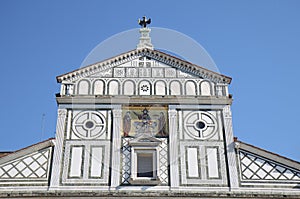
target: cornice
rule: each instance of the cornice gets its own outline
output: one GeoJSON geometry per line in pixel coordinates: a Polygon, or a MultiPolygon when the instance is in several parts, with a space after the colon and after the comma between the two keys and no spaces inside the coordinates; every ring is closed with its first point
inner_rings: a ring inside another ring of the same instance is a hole
{"type": "Polygon", "coordinates": [[[158,104],[158,101],[160,104],[179,105],[191,104],[198,105],[212,105],[210,104],[219,105],[231,105],[233,100],[234,99],[224,96],[220,97],[212,96],[196,96],[198,97],[192,96],[121,96],[123,95],[117,96],[110,96],[60,96],[56,98],[58,104],[129,104],[127,103],[134,104],[158,104]]]}

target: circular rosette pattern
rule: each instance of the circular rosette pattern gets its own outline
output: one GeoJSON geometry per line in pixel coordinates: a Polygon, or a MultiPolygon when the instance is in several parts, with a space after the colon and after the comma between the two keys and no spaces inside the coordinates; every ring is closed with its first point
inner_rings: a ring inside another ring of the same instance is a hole
{"type": "Polygon", "coordinates": [[[217,130],[217,122],[215,117],[211,114],[207,112],[201,111],[197,111],[199,112],[192,112],[187,115],[184,121],[184,126],[187,133],[194,138],[203,140],[211,138],[216,132],[217,130]]]}
{"type": "Polygon", "coordinates": [[[75,116],[73,124],[73,128],[74,132],[78,137],[88,139],[92,139],[97,137],[104,133],[104,132],[106,128],[106,121],[104,115],[99,112],[93,111],[84,111],[75,116]]]}

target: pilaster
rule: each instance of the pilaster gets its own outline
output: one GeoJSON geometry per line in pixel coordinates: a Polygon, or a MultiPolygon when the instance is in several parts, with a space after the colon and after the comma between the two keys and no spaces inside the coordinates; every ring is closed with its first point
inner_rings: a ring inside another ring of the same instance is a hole
{"type": "Polygon", "coordinates": [[[121,130],[120,132],[121,117],[122,113],[121,106],[117,106],[116,108],[115,106],[112,112],[113,112],[113,125],[112,144],[112,150],[111,155],[112,153],[111,170],[111,187],[112,189],[116,189],[120,184],[120,157],[121,137],[121,130]]]}
{"type": "Polygon", "coordinates": [[[169,150],[170,160],[169,164],[170,170],[170,183],[171,189],[178,189],[179,187],[179,178],[178,159],[178,140],[177,121],[177,113],[176,109],[169,109],[168,113],[169,115],[169,150]]]}
{"type": "Polygon", "coordinates": [[[239,179],[237,168],[236,156],[235,151],[235,147],[233,135],[232,122],[232,117],[230,107],[230,105],[227,105],[223,110],[224,123],[225,135],[227,152],[228,166],[228,170],[229,174],[228,175],[229,179],[229,183],[230,189],[234,189],[239,187],[239,183],[238,179],[239,179]]]}
{"type": "Polygon", "coordinates": [[[58,114],[56,130],[56,135],[53,160],[52,166],[50,188],[55,188],[59,186],[60,178],[61,165],[62,161],[63,145],[65,129],[65,125],[67,117],[67,109],[58,109],[58,114]]]}

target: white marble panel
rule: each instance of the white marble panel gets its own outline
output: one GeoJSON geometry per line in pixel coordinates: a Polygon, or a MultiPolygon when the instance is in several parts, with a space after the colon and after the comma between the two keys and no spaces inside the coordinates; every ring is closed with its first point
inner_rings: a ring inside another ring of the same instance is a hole
{"type": "Polygon", "coordinates": [[[188,166],[187,164],[188,170],[188,177],[199,177],[198,159],[198,149],[196,148],[187,148],[187,158],[188,166]]]}
{"type": "Polygon", "coordinates": [[[219,178],[219,171],[218,156],[218,152],[217,148],[212,148],[208,147],[206,150],[207,154],[206,153],[207,157],[208,173],[208,177],[211,178],[219,178]]]}
{"type": "Polygon", "coordinates": [[[102,155],[103,151],[102,147],[92,147],[91,150],[91,155],[90,176],[93,177],[101,177],[102,171],[102,155]]]}
{"type": "Polygon", "coordinates": [[[83,147],[75,147],[75,146],[71,148],[71,152],[70,167],[69,176],[72,177],[81,177],[82,173],[82,157],[83,147]]]}

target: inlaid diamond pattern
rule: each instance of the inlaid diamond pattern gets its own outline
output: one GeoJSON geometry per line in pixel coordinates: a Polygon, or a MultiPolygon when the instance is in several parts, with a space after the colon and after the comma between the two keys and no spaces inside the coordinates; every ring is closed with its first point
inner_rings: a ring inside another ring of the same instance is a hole
{"type": "Polygon", "coordinates": [[[122,164],[121,183],[126,185],[129,184],[129,181],[131,173],[131,163],[130,159],[131,153],[131,148],[128,144],[128,140],[129,142],[130,138],[123,138],[122,141],[122,164]]]}
{"type": "Polygon", "coordinates": [[[244,151],[240,151],[240,160],[241,167],[242,179],[249,180],[300,180],[300,171],[290,168],[284,165],[280,165],[280,164],[264,158],[254,155],[244,151]]]}
{"type": "MultiPolygon", "coordinates": [[[[131,138],[123,138],[122,141],[122,164],[121,179],[121,183],[124,185],[128,185],[131,174],[131,148],[128,143],[131,138]]],[[[168,184],[168,139],[166,138],[161,138],[159,139],[163,142],[159,145],[159,162],[160,160],[159,169],[159,177],[161,181],[161,184],[166,185],[168,184]]]]}
{"type": "Polygon", "coordinates": [[[161,138],[162,143],[159,146],[159,155],[160,161],[159,175],[162,184],[168,184],[168,142],[167,138],[161,138]]]}
{"type": "Polygon", "coordinates": [[[0,165],[0,179],[9,179],[28,178],[46,178],[47,176],[48,170],[48,166],[50,155],[50,148],[49,148],[42,150],[29,155],[18,159],[11,162],[0,165]]]}

